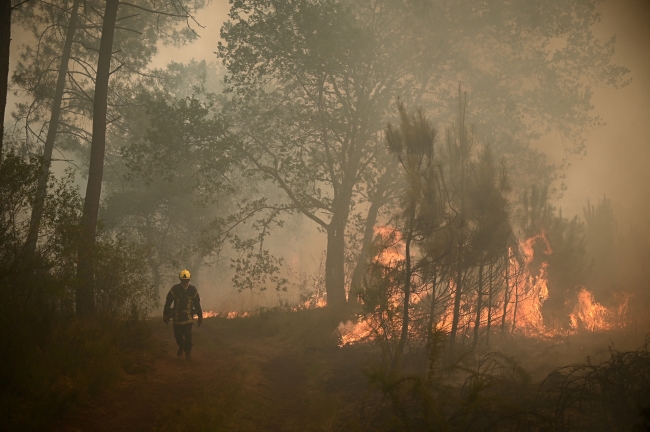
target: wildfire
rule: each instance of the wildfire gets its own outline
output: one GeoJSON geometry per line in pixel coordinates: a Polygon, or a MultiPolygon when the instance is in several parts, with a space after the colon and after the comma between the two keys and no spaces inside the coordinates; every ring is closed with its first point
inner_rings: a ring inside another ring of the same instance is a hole
{"type": "Polygon", "coordinates": [[[220,315],[218,312],[210,311],[204,311],[203,314],[203,318],[209,318],[216,317],[220,315]]]}
{"type": "Polygon", "coordinates": [[[624,325],[624,316],[627,311],[629,297],[626,297],[616,311],[611,310],[602,305],[595,300],[592,293],[585,288],[583,286],[578,294],[578,302],[570,316],[571,328],[575,330],[584,329],[591,331],[608,330],[624,325]]]}
{"type": "MultiPolygon", "coordinates": [[[[520,332],[528,336],[546,338],[565,334],[574,334],[580,331],[600,331],[623,327],[629,298],[625,298],[617,308],[608,308],[596,301],[592,293],[583,286],[578,292],[575,307],[568,317],[570,328],[548,328],[543,320],[542,307],[549,297],[548,278],[547,280],[548,262],[544,259],[553,253],[544,231],[521,242],[517,251],[509,250],[506,274],[501,275],[502,279],[508,281],[508,286],[500,292],[501,312],[497,315],[498,321],[508,322],[508,330],[520,332]],[[535,250],[542,251],[542,256],[535,256],[535,250]]],[[[352,344],[379,336],[390,337],[389,333],[399,326],[399,317],[390,316],[375,313],[361,317],[356,324],[350,321],[339,325],[340,346],[352,344]]],[[[384,226],[375,228],[375,234],[380,236],[389,247],[379,253],[374,262],[387,266],[393,266],[405,257],[401,234],[393,228],[384,226]]],[[[435,327],[447,331],[451,329],[454,314],[453,307],[456,288],[453,278],[445,282],[450,296],[436,313],[435,327]]],[[[464,292],[460,304],[459,329],[464,329],[465,335],[472,334],[468,331],[473,328],[476,315],[475,309],[476,298],[464,292]]],[[[394,309],[401,303],[403,295],[398,292],[387,300],[394,309]]],[[[431,293],[426,292],[411,296],[411,301],[414,306],[431,293]]],[[[413,332],[421,331],[409,326],[409,333],[414,337],[422,336],[413,332]]],[[[427,313],[414,310],[411,322],[418,320],[417,314],[427,313]]],[[[486,317],[481,315],[481,328],[486,325],[486,317]]],[[[498,325],[493,312],[492,321],[493,328],[498,325]]]]}
{"type": "Polygon", "coordinates": [[[374,331],[369,322],[364,320],[354,324],[351,320],[345,323],[341,322],[338,327],[338,331],[340,338],[339,347],[365,340],[371,337],[374,331]]]}
{"type": "Polygon", "coordinates": [[[310,299],[302,303],[299,307],[295,308],[295,310],[302,309],[311,309],[322,308],[326,306],[327,304],[326,299],[323,297],[319,297],[315,299],[310,299]]]}
{"type": "Polygon", "coordinates": [[[240,317],[244,318],[249,316],[251,314],[247,311],[241,312],[236,311],[222,312],[224,313],[212,311],[203,311],[203,318],[224,317],[227,319],[232,319],[240,317]]]}
{"type": "Polygon", "coordinates": [[[402,241],[402,236],[400,231],[394,228],[387,226],[375,226],[374,231],[375,237],[379,236],[385,247],[380,252],[374,259],[377,263],[387,266],[393,265],[405,258],[405,246],[402,241]]]}

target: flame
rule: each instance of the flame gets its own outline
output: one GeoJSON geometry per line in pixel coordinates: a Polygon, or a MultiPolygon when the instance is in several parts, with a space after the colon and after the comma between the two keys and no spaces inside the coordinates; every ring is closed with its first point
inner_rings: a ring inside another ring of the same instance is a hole
{"type": "MultiPolygon", "coordinates": [[[[544,322],[542,307],[549,297],[548,278],[548,263],[544,258],[554,253],[544,231],[520,242],[518,250],[522,253],[518,254],[509,249],[508,276],[508,306],[506,310],[506,321],[510,329],[532,337],[547,338],[565,334],[574,334],[583,330],[598,331],[624,327],[628,304],[629,296],[626,296],[617,308],[609,309],[595,301],[593,294],[583,286],[578,293],[575,307],[569,315],[570,328],[548,328],[544,322]],[[537,244],[541,244],[543,256],[534,256],[537,244]]],[[[375,338],[379,336],[389,338],[398,333],[400,317],[385,313],[370,313],[362,317],[355,323],[348,321],[339,325],[338,330],[341,345],[352,344],[375,338]]],[[[375,234],[380,236],[389,246],[376,257],[374,261],[386,266],[394,266],[405,257],[401,233],[395,229],[387,226],[375,227],[375,234]]],[[[459,329],[470,329],[473,325],[476,317],[475,306],[476,298],[464,293],[460,301],[459,329]]],[[[448,290],[452,294],[434,324],[436,328],[445,331],[451,331],[455,290],[455,280],[448,280],[448,290]]],[[[429,312],[418,312],[414,310],[408,330],[411,337],[423,337],[413,325],[414,320],[426,321],[424,314],[429,312]],[[424,316],[415,316],[419,313],[424,316]]],[[[394,310],[401,304],[403,296],[397,290],[388,300],[394,310]]],[[[426,293],[411,296],[412,305],[417,304],[425,297],[426,293]]],[[[504,302],[505,290],[500,301],[504,302]]],[[[497,326],[496,318],[492,326],[497,326]]]]}
{"type": "Polygon", "coordinates": [[[373,229],[376,237],[379,236],[382,240],[384,247],[374,259],[375,262],[386,266],[396,265],[395,264],[405,259],[405,246],[402,240],[402,235],[400,231],[389,226],[375,226],[373,229]]]}
{"type": "Polygon", "coordinates": [[[595,300],[593,294],[585,288],[583,286],[578,294],[578,301],[570,316],[571,327],[575,330],[584,329],[591,331],[595,331],[610,330],[617,327],[622,327],[624,324],[624,316],[627,312],[629,296],[625,296],[624,300],[619,306],[616,311],[611,310],[602,305],[595,300]]]}
{"type": "Polygon", "coordinates": [[[244,318],[249,316],[252,314],[247,311],[242,312],[234,311],[224,312],[224,313],[213,311],[203,311],[203,318],[224,317],[227,319],[232,319],[240,317],[244,318]]]}
{"type": "Polygon", "coordinates": [[[337,330],[340,337],[339,347],[365,340],[369,338],[373,334],[374,330],[368,321],[364,320],[354,323],[352,321],[342,322],[339,325],[337,330]]]}
{"type": "Polygon", "coordinates": [[[219,313],[218,312],[210,311],[204,311],[203,314],[203,318],[207,318],[218,317],[219,315],[219,313]]]}

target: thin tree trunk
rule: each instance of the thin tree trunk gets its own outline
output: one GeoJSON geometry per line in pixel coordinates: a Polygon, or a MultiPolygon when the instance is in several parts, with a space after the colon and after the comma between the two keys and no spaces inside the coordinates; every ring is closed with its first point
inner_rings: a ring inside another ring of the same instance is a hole
{"type": "Polygon", "coordinates": [[[490,262],[488,271],[489,273],[488,279],[489,278],[488,306],[488,313],[486,331],[487,331],[486,336],[486,346],[489,347],[490,345],[490,336],[492,316],[493,292],[493,268],[494,262],[490,262]]]}
{"type": "Polygon", "coordinates": [[[0,87],[0,161],[2,160],[3,154],[4,119],[7,98],[10,51],[11,35],[11,0],[1,0],[0,3],[0,87]]]}
{"type": "Polygon", "coordinates": [[[458,260],[456,272],[454,303],[452,326],[450,334],[450,347],[452,353],[456,342],[456,337],[458,329],[460,311],[460,307],[462,291],[462,276],[463,272],[462,259],[462,242],[459,241],[458,250],[458,260]]]}
{"type": "Polygon", "coordinates": [[[325,272],[325,284],[327,295],[327,305],[333,307],[339,307],[345,305],[346,301],[345,296],[344,254],[345,250],[344,232],[345,228],[344,224],[338,224],[333,220],[327,229],[328,239],[326,255],[325,272]]]}
{"type": "Polygon", "coordinates": [[[503,310],[501,326],[501,330],[502,334],[505,330],[505,328],[507,313],[507,308],[508,306],[510,293],[509,292],[509,249],[506,254],[505,267],[505,278],[504,299],[503,310]]]}
{"type": "Polygon", "coordinates": [[[154,278],[154,292],[156,300],[156,301],[160,301],[160,292],[161,280],[160,265],[157,263],[153,263],[153,261],[150,265],[154,278]]]}
{"type": "Polygon", "coordinates": [[[477,350],[479,334],[481,319],[482,302],[483,290],[483,275],[484,265],[482,260],[479,269],[478,291],[477,302],[477,308],[475,322],[474,331],[473,346],[473,350],[477,350]]]}
{"type": "Polygon", "coordinates": [[[83,316],[93,315],[95,310],[94,287],[94,250],[102,183],[104,159],[105,155],[107,104],[111,57],[119,0],[106,0],[99,54],[93,106],[93,129],[89,171],[82,220],[78,256],[78,265],[77,272],[78,284],[76,296],[77,316],[83,316]]]}
{"type": "Polygon", "coordinates": [[[352,304],[356,304],[359,291],[363,282],[363,278],[366,272],[368,256],[372,243],[374,235],[374,229],[377,219],[379,210],[383,204],[383,200],[379,199],[374,199],[371,205],[367,215],[361,249],[351,280],[348,302],[352,304]]]}
{"type": "Polygon", "coordinates": [[[515,277],[514,286],[515,290],[514,297],[514,305],[513,318],[511,332],[514,332],[516,328],[517,309],[518,307],[518,273],[519,272],[515,271],[515,277]]]}
{"type": "Polygon", "coordinates": [[[428,327],[428,344],[430,345],[432,342],[432,337],[435,330],[436,321],[435,320],[436,296],[437,271],[437,268],[435,265],[433,269],[432,284],[432,288],[430,308],[430,313],[428,327]]]}
{"type": "MultiPolygon", "coordinates": [[[[411,285],[411,259],[410,252],[412,237],[412,228],[409,228],[405,244],[405,270],[404,293],[403,313],[401,333],[400,337],[391,366],[392,371],[398,369],[402,354],[408,338],[409,312],[411,285]]],[[[410,218],[410,227],[413,223],[414,215],[412,214],[410,218]]]]}
{"type": "Polygon", "coordinates": [[[47,136],[44,146],[42,166],[38,182],[37,190],[34,204],[32,208],[30,227],[25,245],[25,264],[30,265],[33,261],[37,245],[41,218],[43,211],[44,203],[47,193],[47,186],[50,170],[52,154],[60,116],[62,98],[64,90],[71,50],[77,23],[77,13],[80,0],[75,0],[72,6],[71,16],[67,31],[59,68],[57,82],[55,90],[47,136]]]}
{"type": "Polygon", "coordinates": [[[465,183],[466,167],[465,165],[469,155],[469,145],[466,134],[465,125],[465,119],[466,97],[464,103],[462,97],[461,88],[459,84],[458,94],[459,108],[459,147],[461,176],[460,179],[460,215],[458,245],[458,258],[456,280],[456,291],[454,301],[454,311],[450,336],[450,355],[452,355],[455,347],[460,314],[460,308],[462,289],[463,261],[463,252],[465,220],[465,183]]]}
{"type": "Polygon", "coordinates": [[[192,276],[192,284],[198,287],[199,282],[200,284],[199,277],[199,273],[200,269],[202,266],[204,258],[203,256],[199,256],[193,264],[192,262],[191,278],[192,276]]]}

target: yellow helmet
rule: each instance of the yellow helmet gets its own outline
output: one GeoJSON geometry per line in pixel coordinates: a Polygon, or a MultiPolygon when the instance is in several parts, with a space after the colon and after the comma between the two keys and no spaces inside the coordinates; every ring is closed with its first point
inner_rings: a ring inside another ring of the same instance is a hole
{"type": "Polygon", "coordinates": [[[190,280],[191,276],[189,271],[187,270],[182,270],[179,274],[179,278],[182,280],[190,280]]]}

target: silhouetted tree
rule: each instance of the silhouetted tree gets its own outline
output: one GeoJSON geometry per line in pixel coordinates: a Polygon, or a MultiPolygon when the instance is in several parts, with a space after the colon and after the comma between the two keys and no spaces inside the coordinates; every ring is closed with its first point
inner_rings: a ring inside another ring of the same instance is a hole
{"type": "Polygon", "coordinates": [[[437,198],[436,171],[434,165],[434,148],[437,132],[425,117],[421,109],[409,115],[403,103],[398,102],[398,109],[401,121],[397,130],[389,123],[385,132],[386,142],[391,153],[396,157],[403,169],[406,177],[407,186],[404,194],[401,229],[405,250],[403,282],[403,298],[401,332],[400,338],[392,360],[392,368],[397,369],[408,337],[410,299],[412,292],[411,286],[413,282],[412,253],[412,244],[414,240],[422,240],[421,236],[431,230],[430,226],[435,220],[439,220],[440,216],[432,213],[438,207],[435,202],[437,198]],[[421,218],[426,218],[426,226],[421,223],[421,218]]]}

